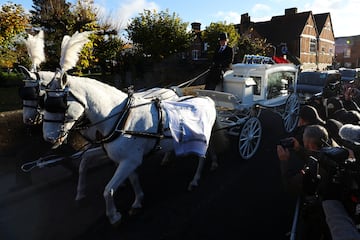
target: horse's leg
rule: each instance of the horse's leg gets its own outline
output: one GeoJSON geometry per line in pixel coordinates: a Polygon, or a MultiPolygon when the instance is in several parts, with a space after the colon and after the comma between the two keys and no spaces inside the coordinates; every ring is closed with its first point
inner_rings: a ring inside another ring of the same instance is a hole
{"type": "Polygon", "coordinates": [[[199,157],[199,160],[197,168],[194,176],[188,187],[189,192],[190,191],[194,189],[194,188],[198,186],[198,182],[200,179],[202,171],[203,170],[206,158],[204,157],[199,157]]]}
{"type": "Polygon", "coordinates": [[[207,155],[210,159],[211,157],[211,166],[210,170],[215,170],[218,166],[218,159],[216,154],[214,150],[211,147],[209,148],[208,149],[207,155]]]}
{"type": "Polygon", "coordinates": [[[167,165],[171,162],[171,158],[174,158],[175,154],[174,155],[174,151],[168,151],[167,153],[166,151],[163,157],[160,165],[162,166],[166,166],[167,165]]]}
{"type": "Polygon", "coordinates": [[[96,147],[96,148],[85,150],[87,151],[83,154],[79,167],[79,176],[77,188],[76,201],[82,200],[82,199],[86,197],[85,191],[86,187],[86,177],[89,164],[92,161],[97,160],[100,158],[104,158],[106,155],[102,147],[96,147]]]}
{"type": "Polygon", "coordinates": [[[130,161],[133,159],[127,159],[122,161],[121,161],[116,170],[113,176],[109,182],[106,186],[103,195],[105,200],[106,206],[106,214],[111,224],[115,224],[119,223],[122,217],[121,213],[117,211],[116,204],[115,206],[114,199],[114,194],[120,184],[124,182],[126,178],[128,178],[135,170],[139,165],[138,161],[130,161]]]}
{"type": "Polygon", "coordinates": [[[134,191],[135,195],[135,199],[129,212],[129,215],[133,216],[135,215],[142,210],[142,204],[144,195],[140,182],[138,174],[135,171],[129,175],[129,179],[134,191]]]}

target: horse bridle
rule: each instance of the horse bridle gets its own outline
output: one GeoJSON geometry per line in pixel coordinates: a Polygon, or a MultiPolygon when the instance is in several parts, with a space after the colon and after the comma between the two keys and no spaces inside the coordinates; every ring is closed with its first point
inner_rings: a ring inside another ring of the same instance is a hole
{"type": "MultiPolygon", "coordinates": [[[[112,115],[102,120],[92,124],[88,121],[85,115],[85,111],[78,119],[69,118],[67,113],[68,109],[68,97],[71,96],[77,102],[85,109],[85,104],[77,97],[71,92],[68,86],[65,86],[64,89],[58,89],[54,90],[46,89],[46,97],[44,102],[44,106],[45,110],[51,113],[55,113],[62,114],[62,119],[48,119],[44,118],[43,121],[46,122],[61,123],[62,127],[58,138],[61,138],[67,135],[69,131],[83,130],[87,129],[91,127],[99,124],[109,119],[114,117],[119,116],[119,119],[123,119],[131,104],[132,100],[128,100],[126,107],[119,112],[112,115]],[[66,123],[70,123],[75,121],[75,125],[69,130],[65,131],[64,126],[66,123]]],[[[108,134],[110,135],[105,137],[107,139],[112,137],[112,134],[108,134]]],[[[89,142],[94,142],[84,136],[89,142]]],[[[106,140],[102,140],[102,142],[106,140]]]]}
{"type": "Polygon", "coordinates": [[[29,101],[36,101],[36,104],[32,105],[23,103],[21,107],[26,108],[36,109],[37,113],[35,117],[36,118],[31,121],[35,122],[39,122],[42,118],[42,114],[41,111],[44,107],[44,95],[40,95],[40,90],[46,86],[41,85],[40,82],[40,76],[38,72],[34,72],[35,76],[36,74],[36,79],[28,78],[24,79],[23,81],[23,85],[19,87],[18,92],[20,98],[24,101],[24,100],[29,101]]]}

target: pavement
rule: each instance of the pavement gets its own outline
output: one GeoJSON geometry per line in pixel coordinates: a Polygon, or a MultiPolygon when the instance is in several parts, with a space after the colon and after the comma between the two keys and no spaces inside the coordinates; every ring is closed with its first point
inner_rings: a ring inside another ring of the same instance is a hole
{"type": "Polygon", "coordinates": [[[27,173],[22,173],[27,177],[22,178],[28,180],[19,181],[19,176],[16,175],[19,174],[19,170],[12,165],[2,165],[0,169],[0,180],[1,184],[0,191],[0,207],[10,203],[18,200],[45,189],[60,183],[67,180],[70,180],[74,175],[72,172],[60,165],[50,167],[36,168],[27,173]]]}

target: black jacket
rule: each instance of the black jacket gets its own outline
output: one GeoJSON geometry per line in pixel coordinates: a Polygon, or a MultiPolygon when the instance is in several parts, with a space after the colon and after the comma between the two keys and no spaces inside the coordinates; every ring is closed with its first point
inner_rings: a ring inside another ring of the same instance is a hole
{"type": "Polygon", "coordinates": [[[220,48],[220,46],[214,54],[213,59],[213,61],[214,67],[218,67],[222,70],[225,71],[231,69],[231,67],[234,57],[233,48],[230,47],[226,45],[225,49],[223,51],[219,52],[220,48]]]}

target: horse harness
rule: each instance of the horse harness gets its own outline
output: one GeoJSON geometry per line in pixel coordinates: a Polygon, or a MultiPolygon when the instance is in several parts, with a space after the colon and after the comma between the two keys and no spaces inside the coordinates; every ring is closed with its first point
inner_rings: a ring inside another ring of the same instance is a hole
{"type": "Polygon", "coordinates": [[[47,90],[47,92],[57,92],[56,96],[47,96],[45,100],[45,109],[50,112],[55,113],[64,113],[64,119],[60,120],[44,119],[44,122],[51,122],[64,123],[72,121],[76,121],[75,125],[71,130],[85,130],[104,122],[114,117],[117,117],[116,123],[108,135],[104,136],[97,132],[95,141],[82,134],[81,134],[85,139],[93,144],[100,144],[102,145],[113,141],[121,135],[125,134],[148,138],[155,138],[156,140],[152,152],[160,149],[160,140],[173,137],[170,135],[165,135],[164,132],[170,129],[164,129],[164,123],[163,110],[161,107],[161,99],[157,98],[152,99],[148,102],[142,103],[134,106],[134,100],[133,91],[128,91],[128,95],[125,106],[121,111],[105,118],[95,123],[91,123],[84,113],[79,119],[72,120],[66,119],[67,103],[67,97],[71,94],[72,97],[85,108],[85,104],[80,101],[67,87],[63,90],[47,90]],[[125,124],[130,115],[132,109],[154,103],[158,112],[158,124],[156,132],[143,132],[124,129],[125,124]]]}

